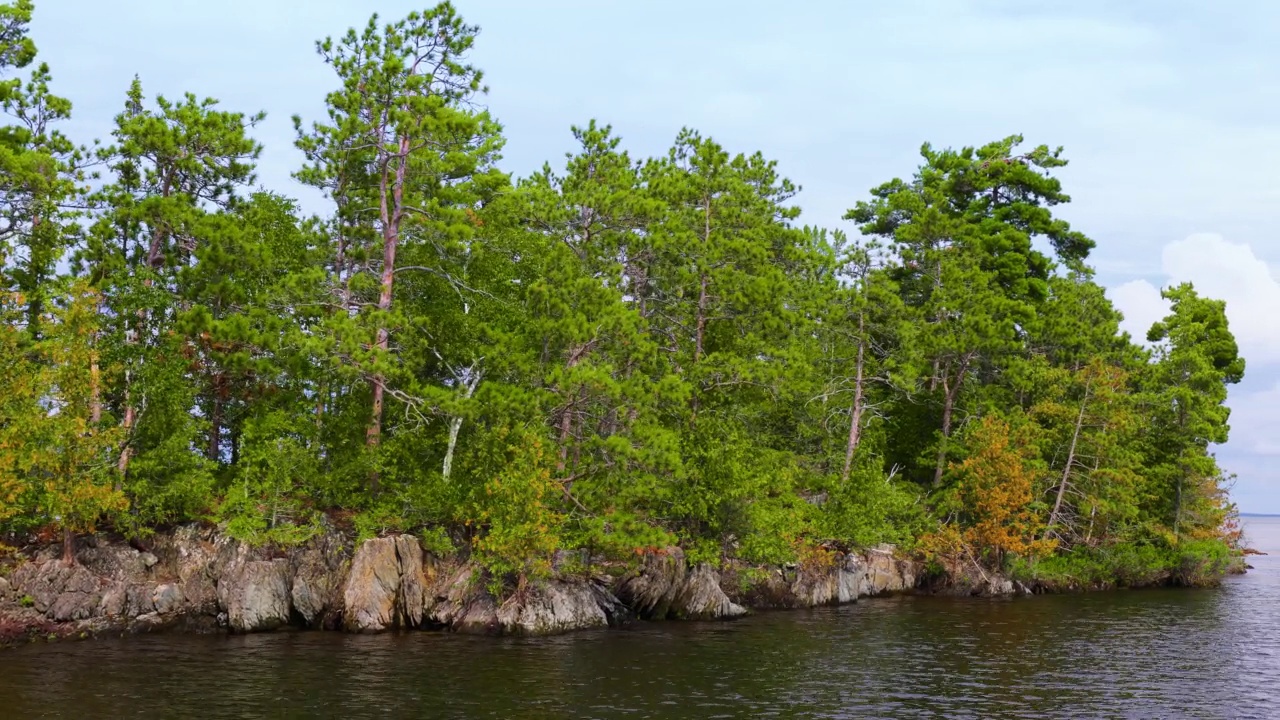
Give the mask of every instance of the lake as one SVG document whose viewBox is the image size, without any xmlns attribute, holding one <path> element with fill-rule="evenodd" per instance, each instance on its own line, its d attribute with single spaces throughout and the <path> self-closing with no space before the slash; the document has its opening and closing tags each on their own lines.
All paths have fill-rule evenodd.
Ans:
<svg viewBox="0 0 1280 720">
<path fill-rule="evenodd" d="M 423 632 L 388 637 L 299 632 L 250 636 L 156 636 L 30 646 L 0 653 L 0 717 L 153 718 L 783 718 L 943 717 L 958 718 L 1280 718 L 1280 518 L 1245 518 L 1251 545 L 1273 555 L 1250 558 L 1256 569 L 1215 589 L 1127 591 L 995 600 L 908 597 L 864 600 L 856 605 L 821 610 L 766 613 L 730 623 L 636 623 L 625 629 L 583 633 L 547 639 L 492 639 Z"/>
</svg>

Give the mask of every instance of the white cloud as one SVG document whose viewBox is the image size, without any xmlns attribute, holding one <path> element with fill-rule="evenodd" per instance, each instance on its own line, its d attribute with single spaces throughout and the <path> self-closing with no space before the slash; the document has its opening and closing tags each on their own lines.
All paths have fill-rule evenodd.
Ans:
<svg viewBox="0 0 1280 720">
<path fill-rule="evenodd" d="M 1168 302 L 1162 298 L 1158 289 L 1146 280 L 1134 280 L 1111 289 L 1109 293 L 1113 302 L 1123 313 L 1124 319 L 1121 323 L 1121 329 L 1130 333 L 1137 342 L 1143 343 L 1148 329 L 1167 314 L 1169 307 Z"/>
<path fill-rule="evenodd" d="M 1256 255 L 1250 245 L 1233 243 L 1216 234 L 1197 234 L 1166 245 L 1162 253 L 1162 273 L 1167 279 L 1165 286 L 1191 281 L 1201 296 L 1225 300 L 1231 328 L 1247 361 L 1256 365 L 1280 362 L 1280 283 L 1268 264 Z M 1135 280 L 1111 289 L 1111 297 L 1127 318 L 1122 326 L 1141 341 L 1152 323 L 1168 312 L 1168 305 L 1160 297 L 1158 288 L 1147 280 Z"/>
<path fill-rule="evenodd" d="M 1280 456 L 1280 439 L 1274 429 L 1280 426 L 1280 381 L 1267 389 L 1231 398 L 1228 403 L 1232 410 L 1230 421 L 1232 437 L 1231 445 L 1246 452 L 1269 457 Z"/>
</svg>

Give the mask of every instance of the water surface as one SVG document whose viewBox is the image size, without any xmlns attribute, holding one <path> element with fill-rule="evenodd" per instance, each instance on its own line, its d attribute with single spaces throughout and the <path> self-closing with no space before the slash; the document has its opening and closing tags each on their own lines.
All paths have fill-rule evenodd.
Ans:
<svg viewBox="0 0 1280 720">
<path fill-rule="evenodd" d="M 658 623 L 537 640 L 499 640 L 434 633 L 363 637 L 329 633 L 291 633 L 234 637 L 160 636 L 34 646 L 0 653 L 0 717 L 153 718 L 790 718 L 935 717 L 968 718 L 1280 718 L 1280 518 L 1247 518 L 1252 545 L 1273 555 L 1251 558 L 1256 570 L 1212 590 L 1151 590 L 997 600 L 914 598 L 875 599 L 835 609 L 768 613 L 732 623 Z"/>
</svg>

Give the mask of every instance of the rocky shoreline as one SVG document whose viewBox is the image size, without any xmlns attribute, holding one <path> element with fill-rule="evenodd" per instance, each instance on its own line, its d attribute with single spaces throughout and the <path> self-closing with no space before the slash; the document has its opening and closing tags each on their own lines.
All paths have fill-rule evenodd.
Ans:
<svg viewBox="0 0 1280 720">
<path fill-rule="evenodd" d="M 168 630 L 249 633 L 295 628 L 371 633 L 396 630 L 431 629 L 490 635 L 546 635 L 613 626 L 631 620 L 711 620 L 736 618 L 758 610 L 802 608 L 849 603 L 865 597 L 920 590 L 967 595 L 1011 595 L 1034 591 L 1000 577 L 952 578 L 940 583 L 887 545 L 859 552 L 830 551 L 806 565 L 774 567 L 729 563 L 722 568 L 689 563 L 678 548 L 656 550 L 628 566 L 606 567 L 607 573 L 561 572 L 556 578 L 518 589 L 501 600 L 490 594 L 483 570 L 459 557 L 435 557 L 412 534 L 375 538 L 357 544 L 345 533 L 331 528 L 296 548 L 253 548 L 207 527 L 188 525 L 152 537 L 145 548 L 100 536 L 82 539 L 74 565 L 63 564 L 59 544 L 33 548 L 0 574 L 0 645 L 43 639 L 86 637 Z"/>
</svg>

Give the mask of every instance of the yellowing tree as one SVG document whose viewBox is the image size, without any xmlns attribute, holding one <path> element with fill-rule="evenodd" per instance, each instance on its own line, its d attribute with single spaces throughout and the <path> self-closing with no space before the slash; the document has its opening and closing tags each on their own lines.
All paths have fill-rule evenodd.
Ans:
<svg viewBox="0 0 1280 720">
<path fill-rule="evenodd" d="M 39 414 L 27 443 L 30 451 L 30 475 L 40 483 L 40 508 L 64 530 L 63 560 L 68 564 L 74 563 L 74 544 L 77 533 L 92 532 L 102 515 L 127 509 L 127 499 L 115 487 L 116 455 L 123 436 L 121 428 L 101 420 L 99 406 L 99 354 L 97 346 L 97 295 L 83 283 L 77 283 L 55 312 L 40 347 L 43 352 L 43 412 Z"/>
<path fill-rule="evenodd" d="M 1024 431 L 995 416 L 987 416 L 969 435 L 970 454 L 963 462 L 951 468 L 959 475 L 959 495 L 969 519 L 963 534 L 964 540 L 977 554 L 991 556 L 998 568 L 1007 554 L 1026 556 L 1052 552 L 1057 541 L 1040 539 L 1045 526 L 1033 508 L 1035 472 L 1033 464 L 1037 450 Z"/>
<path fill-rule="evenodd" d="M 22 300 L 14 294 L 1 294 L 0 299 L 0 354 L 0 523 L 12 519 L 22 511 L 20 501 L 28 479 L 32 457 L 30 439 L 34 424 L 38 422 L 41 414 L 39 399 L 40 374 L 37 365 L 32 362 L 28 349 L 23 347 L 22 334 L 18 324 Z"/>
</svg>

